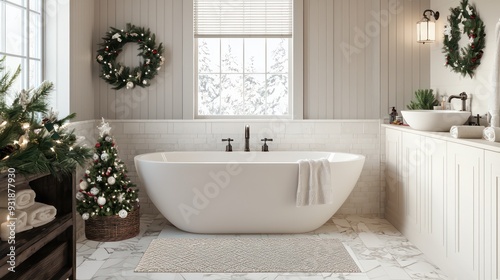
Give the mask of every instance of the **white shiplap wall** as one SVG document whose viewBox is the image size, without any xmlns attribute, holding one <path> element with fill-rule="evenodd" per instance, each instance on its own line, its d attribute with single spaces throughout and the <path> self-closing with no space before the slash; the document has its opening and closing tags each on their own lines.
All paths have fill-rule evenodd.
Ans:
<svg viewBox="0 0 500 280">
<path fill-rule="evenodd" d="M 429 45 L 416 44 L 415 23 L 421 19 L 423 10 L 429 8 L 429 0 L 304 0 L 304 119 L 376 119 L 386 116 L 391 105 L 401 110 L 408 104 L 415 90 L 429 87 Z M 182 58 L 192 48 L 183 45 L 183 0 L 100 0 L 95 2 L 94 54 L 102 36 L 111 27 L 124 27 L 128 21 L 148 28 L 157 35 L 157 42 L 164 42 L 166 63 L 149 88 L 115 91 L 98 77 L 99 69 L 94 67 L 94 83 L 95 87 L 94 116 L 112 119 L 181 119 L 187 117 L 183 109 L 190 105 L 183 103 L 183 75 L 188 72 Z M 132 51 L 123 57 L 125 63 L 131 66 L 136 60 Z"/>
<path fill-rule="evenodd" d="M 183 70 L 182 57 L 183 51 L 190 51 L 183 49 L 182 30 L 182 14 L 183 0 L 101 0 L 96 2 L 95 9 L 95 22 L 94 53 L 99 48 L 97 44 L 101 43 L 101 37 L 108 31 L 109 27 L 124 28 L 129 23 L 148 28 L 156 35 L 156 42 L 164 44 L 166 61 L 163 68 L 155 78 L 151 86 L 147 88 L 136 88 L 132 90 L 114 90 L 98 77 L 100 68 L 96 67 L 94 72 L 95 96 L 95 118 L 104 117 L 110 119 L 182 119 L 182 76 Z M 123 61 L 127 66 L 136 63 L 135 47 L 131 45 L 130 52 L 124 52 Z"/>
<path fill-rule="evenodd" d="M 409 103 L 416 88 L 429 88 L 429 46 L 416 43 L 416 22 L 421 19 L 423 10 L 429 8 L 429 1 L 365 0 L 304 0 L 304 117 L 310 119 L 368 119 L 384 117 L 389 113 L 388 108 L 395 105 L 399 112 Z"/>
</svg>

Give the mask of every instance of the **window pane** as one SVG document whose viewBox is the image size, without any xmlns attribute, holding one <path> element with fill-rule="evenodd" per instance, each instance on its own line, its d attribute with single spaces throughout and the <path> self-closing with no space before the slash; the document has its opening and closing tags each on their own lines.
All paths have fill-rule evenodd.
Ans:
<svg viewBox="0 0 500 280">
<path fill-rule="evenodd" d="M 220 110 L 220 74 L 200 74 L 198 77 L 198 114 L 203 115 L 215 115 L 219 114 Z"/>
<path fill-rule="evenodd" d="M 40 59 L 41 57 L 41 15 L 31 12 L 30 11 L 29 42 L 29 49 L 30 57 Z"/>
<path fill-rule="evenodd" d="M 21 6 L 25 6 L 25 1 L 23 0 L 7 0 L 7 2 L 10 2 Z"/>
<path fill-rule="evenodd" d="M 245 46 L 245 54 L 244 52 L 245 60 L 245 73 L 265 73 L 265 57 L 266 51 L 265 47 L 266 39 L 262 38 L 247 38 L 244 40 Z"/>
<path fill-rule="evenodd" d="M 242 73 L 243 67 L 243 39 L 239 38 L 221 38 L 221 69 L 222 73 Z"/>
<path fill-rule="evenodd" d="M 29 0 L 30 10 L 32 10 L 36 12 L 41 13 L 41 6 L 42 8 L 41 2 L 43 1 L 39 0 Z"/>
<path fill-rule="evenodd" d="M 220 39 L 216 38 L 206 38 L 204 39 L 198 39 L 198 73 L 220 73 Z"/>
<path fill-rule="evenodd" d="M 5 63 L 5 71 L 11 72 L 11 76 L 15 71 L 20 64 L 22 69 L 25 65 L 21 64 L 23 63 L 23 59 L 18 57 L 6 56 Z M 13 100 L 13 98 L 14 94 L 18 93 L 24 86 L 23 85 L 23 72 L 21 72 L 21 73 L 15 81 L 11 87 L 9 92 L 8 93 L 8 97 L 7 99 L 9 105 Z"/>
<path fill-rule="evenodd" d="M 220 115 L 238 115 L 242 113 L 244 107 L 243 98 L 243 75 L 239 74 L 222 74 L 221 77 L 221 106 Z"/>
<path fill-rule="evenodd" d="M 268 73 L 288 73 L 288 39 L 278 38 L 267 38 L 268 62 Z"/>
<path fill-rule="evenodd" d="M 21 8 L 11 5 L 6 5 L 6 28 L 7 32 L 6 37 L 6 52 L 9 53 L 19 55 L 25 55 L 24 38 L 25 38 L 24 25 L 25 10 Z"/>
<path fill-rule="evenodd" d="M 41 83 L 41 62 L 39 61 L 34 60 L 30 60 L 29 77 L 29 83 L 28 88 L 33 88 L 39 86 Z"/>
<path fill-rule="evenodd" d="M 272 115 L 283 115 L 288 114 L 288 104 L 289 100 L 288 93 L 288 76 L 286 75 L 273 74 L 268 77 L 267 84 L 267 101 L 268 107 L 267 114 Z"/>
<path fill-rule="evenodd" d="M 245 90 L 244 99 L 245 105 L 244 110 L 241 114 L 248 115 L 262 115 L 266 114 L 266 99 L 265 78 L 266 74 L 251 74 L 245 76 Z"/>
</svg>

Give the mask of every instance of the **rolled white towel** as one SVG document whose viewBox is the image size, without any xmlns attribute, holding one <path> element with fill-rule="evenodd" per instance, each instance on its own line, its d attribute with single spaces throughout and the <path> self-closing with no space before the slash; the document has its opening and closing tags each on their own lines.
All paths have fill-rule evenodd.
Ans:
<svg viewBox="0 0 500 280">
<path fill-rule="evenodd" d="M 36 201 L 34 205 L 24 210 L 27 214 L 27 224 L 34 227 L 38 227 L 46 224 L 50 222 L 55 219 L 57 212 L 56 208 L 53 206 L 37 202 Z"/>
<path fill-rule="evenodd" d="M 32 229 L 34 227 L 32 226 L 27 224 L 27 213 L 24 211 L 20 210 L 16 210 L 14 216 L 10 216 L 10 212 L 8 209 L 4 208 L 0 208 L 0 223 L 2 223 L 6 221 L 9 215 L 11 219 L 15 219 L 15 232 L 18 233 L 28 230 Z"/>
<path fill-rule="evenodd" d="M 450 130 L 450 135 L 455 138 L 472 139 L 481 139 L 483 136 L 483 131 L 485 127 L 483 126 L 452 126 Z"/>
<path fill-rule="evenodd" d="M 36 193 L 33 190 L 29 189 L 25 189 L 21 190 L 17 190 L 15 194 L 15 206 L 17 210 L 20 210 L 25 209 L 33 205 L 35 202 Z M 6 191 L 2 191 L 4 192 L 0 192 L 0 207 L 4 208 L 8 208 L 7 202 L 8 204 L 8 192 Z"/>
<path fill-rule="evenodd" d="M 500 128 L 498 127 L 488 127 L 483 130 L 483 138 L 491 142 L 500 142 Z"/>
</svg>

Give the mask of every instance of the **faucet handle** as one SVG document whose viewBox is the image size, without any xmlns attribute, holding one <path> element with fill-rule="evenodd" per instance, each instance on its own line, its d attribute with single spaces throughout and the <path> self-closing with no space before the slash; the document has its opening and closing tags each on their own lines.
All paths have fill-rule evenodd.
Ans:
<svg viewBox="0 0 500 280">
<path fill-rule="evenodd" d="M 263 152 L 267 152 L 269 151 L 268 148 L 267 141 L 273 141 L 273 139 L 269 138 L 263 138 L 265 139 L 261 139 L 261 141 L 264 141 L 264 145 L 262 146 L 262 150 Z"/>
<path fill-rule="evenodd" d="M 228 138 L 226 139 L 222 139 L 223 142 L 226 141 L 228 142 L 228 145 L 226 145 L 226 152 L 232 152 L 232 148 L 231 141 L 234 141 L 234 139 Z"/>
</svg>

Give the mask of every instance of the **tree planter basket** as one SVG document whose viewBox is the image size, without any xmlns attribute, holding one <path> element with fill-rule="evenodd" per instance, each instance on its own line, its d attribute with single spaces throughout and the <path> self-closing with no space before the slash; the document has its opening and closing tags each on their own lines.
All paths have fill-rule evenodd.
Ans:
<svg viewBox="0 0 500 280">
<path fill-rule="evenodd" d="M 139 233 L 140 229 L 139 207 L 137 206 L 130 212 L 126 218 L 121 218 L 117 215 L 109 216 L 96 216 L 85 221 L 85 234 L 87 239 L 97 241 L 118 241 L 128 239 L 134 237 Z"/>
</svg>

